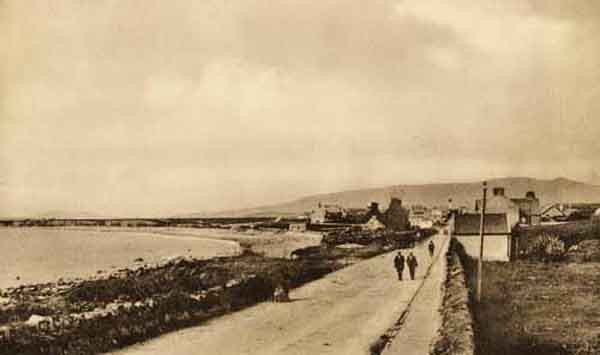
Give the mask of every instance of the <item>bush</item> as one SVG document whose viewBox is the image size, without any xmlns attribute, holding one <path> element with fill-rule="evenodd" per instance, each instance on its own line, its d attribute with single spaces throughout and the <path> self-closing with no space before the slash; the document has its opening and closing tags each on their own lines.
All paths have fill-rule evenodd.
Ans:
<svg viewBox="0 0 600 355">
<path fill-rule="evenodd" d="M 565 244 L 558 236 L 550 234 L 543 234 L 538 237 L 530 244 L 525 252 L 526 256 L 537 258 L 544 261 L 558 261 L 563 259 L 567 250 L 565 247 Z"/>
<path fill-rule="evenodd" d="M 536 242 L 537 238 L 543 235 L 547 234 L 555 236 L 564 243 L 565 251 L 585 240 L 600 239 L 600 223 L 594 223 L 587 221 L 585 222 L 578 222 L 553 225 L 544 225 L 529 227 L 517 227 L 512 231 L 518 240 L 519 250 L 519 254 L 526 254 L 531 244 Z"/>
</svg>

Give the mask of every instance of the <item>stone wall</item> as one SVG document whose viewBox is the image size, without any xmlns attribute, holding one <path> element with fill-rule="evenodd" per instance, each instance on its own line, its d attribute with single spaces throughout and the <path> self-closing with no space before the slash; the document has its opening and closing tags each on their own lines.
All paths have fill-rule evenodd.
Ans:
<svg viewBox="0 0 600 355">
<path fill-rule="evenodd" d="M 486 261 L 509 261 L 510 248 L 511 237 L 508 235 L 485 235 L 484 244 L 484 252 L 483 259 Z M 479 258 L 480 250 L 480 236 L 470 236 L 455 236 L 456 239 L 463 245 L 466 252 L 470 257 L 477 259 Z"/>
<path fill-rule="evenodd" d="M 464 247 L 457 240 L 453 238 L 450 245 L 447 256 L 447 272 L 446 279 L 443 285 L 443 299 L 442 306 L 440 310 L 442 314 L 442 325 L 438 331 L 438 335 L 431 348 L 430 355 L 473 355 L 475 352 L 473 322 L 473 318 L 469 305 L 469 291 L 466 282 L 466 274 L 459 257 L 459 249 Z"/>
<path fill-rule="evenodd" d="M 170 282 L 172 289 L 166 292 L 151 292 L 136 300 L 128 301 L 130 286 L 141 287 L 140 278 L 131 275 L 122 280 L 128 287 L 123 287 L 123 294 L 108 301 L 86 301 L 87 310 L 72 313 L 58 312 L 49 315 L 32 314 L 20 320 L 10 321 L 0 324 L 0 354 L 26 354 L 77 355 L 102 353 L 151 338 L 183 327 L 200 324 L 202 321 L 270 299 L 276 286 L 284 281 L 291 287 L 296 287 L 320 277 L 339 268 L 337 264 L 325 262 L 275 260 L 271 266 L 259 270 L 254 274 L 244 274 L 228 279 L 217 285 L 204 289 L 189 290 L 178 284 L 182 282 L 181 271 L 205 274 L 211 273 L 206 267 L 199 269 L 192 263 L 178 262 L 163 273 L 167 276 L 180 275 L 177 279 Z M 107 282 L 102 280 L 95 289 L 94 298 L 102 294 L 98 288 Z M 235 258 L 221 258 L 233 262 L 232 268 L 241 267 Z M 161 283 L 168 282 L 162 279 L 156 279 Z M 68 297 L 62 300 L 68 303 Z M 174 270 L 180 273 L 170 273 Z"/>
</svg>

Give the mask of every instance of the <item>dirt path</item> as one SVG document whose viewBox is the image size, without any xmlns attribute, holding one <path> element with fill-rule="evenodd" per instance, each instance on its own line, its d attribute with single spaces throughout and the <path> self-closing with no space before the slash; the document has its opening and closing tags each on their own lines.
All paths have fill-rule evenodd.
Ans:
<svg viewBox="0 0 600 355">
<path fill-rule="evenodd" d="M 442 283 L 444 282 L 446 270 L 446 260 L 445 255 L 448 245 L 448 239 L 442 243 L 438 243 L 437 247 L 442 251 L 438 255 L 438 259 L 432 266 L 427 277 L 415 297 L 403 322 L 399 332 L 394 338 L 386 349 L 381 353 L 385 355 L 420 354 L 429 354 L 430 346 L 434 339 L 441 324 L 441 315 L 439 311 L 442 301 Z"/>
<path fill-rule="evenodd" d="M 398 319 L 422 281 L 430 260 L 424 243 L 414 249 L 420 264 L 417 274 L 417 280 L 398 282 L 393 265 L 394 252 L 370 259 L 331 274 L 296 290 L 291 293 L 293 303 L 262 303 L 248 309 L 225 316 L 199 326 L 182 330 L 114 353 L 119 355 L 198 354 L 232 355 L 253 354 L 367 354 L 370 345 Z M 436 244 L 441 245 L 442 236 L 435 236 Z"/>
</svg>

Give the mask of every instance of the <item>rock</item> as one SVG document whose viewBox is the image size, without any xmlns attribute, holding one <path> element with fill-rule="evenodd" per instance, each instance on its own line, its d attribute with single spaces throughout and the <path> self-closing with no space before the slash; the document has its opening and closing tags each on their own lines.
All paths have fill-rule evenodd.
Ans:
<svg viewBox="0 0 600 355">
<path fill-rule="evenodd" d="M 42 316 L 34 314 L 29 317 L 29 318 L 25 323 L 26 325 L 31 326 L 38 326 L 40 322 L 47 321 L 50 319 L 47 317 Z"/>
</svg>

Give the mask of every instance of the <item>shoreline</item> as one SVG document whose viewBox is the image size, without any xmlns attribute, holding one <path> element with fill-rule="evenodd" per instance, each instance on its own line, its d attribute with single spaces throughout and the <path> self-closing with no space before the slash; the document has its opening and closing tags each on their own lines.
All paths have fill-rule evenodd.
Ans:
<svg viewBox="0 0 600 355">
<path fill-rule="evenodd" d="M 201 261 L 215 257 L 240 255 L 246 250 L 278 257 L 289 254 L 294 250 L 306 246 L 319 244 L 321 236 L 314 233 L 278 233 L 258 231 L 251 233 L 217 229 L 173 228 L 97 227 L 35 227 L 19 228 L 9 227 L 0 229 L 6 232 L 14 244 L 13 248 L 22 254 L 7 262 L 14 270 L 8 269 L 0 286 L 0 290 L 7 290 L 31 285 L 58 282 L 76 282 L 85 279 L 104 278 L 118 270 L 151 267 L 181 257 L 192 257 Z M 97 240 L 105 244 L 113 240 L 127 248 L 126 251 L 119 250 L 123 255 L 110 262 L 103 263 L 99 258 L 103 257 L 94 251 L 89 260 L 96 263 L 96 267 L 90 267 L 85 264 L 86 258 L 78 258 L 81 262 L 73 261 L 65 264 L 65 270 L 61 272 L 52 261 L 52 250 L 34 251 L 38 246 L 35 238 L 43 238 L 47 248 L 61 248 L 64 241 L 68 243 L 75 241 L 80 244 L 93 243 Z M 52 267 L 36 271 L 37 265 L 44 265 L 50 263 Z M 27 263 L 29 250 L 33 250 L 36 254 L 32 255 L 28 267 Z M 73 251 L 85 254 L 86 250 L 77 249 Z M 60 237 L 55 244 L 51 238 Z M 68 254 L 64 258 L 69 259 L 75 256 Z M 43 258 L 43 263 L 36 262 L 39 258 Z M 163 246 L 169 247 L 163 252 Z M 176 244 L 168 243 L 177 240 Z M 31 235 L 37 236 L 31 240 Z M 141 242 L 141 247 L 135 246 Z M 44 257 L 48 253 L 50 258 Z M 48 235 L 46 240 L 44 234 Z"/>
</svg>

